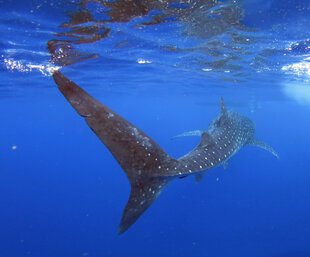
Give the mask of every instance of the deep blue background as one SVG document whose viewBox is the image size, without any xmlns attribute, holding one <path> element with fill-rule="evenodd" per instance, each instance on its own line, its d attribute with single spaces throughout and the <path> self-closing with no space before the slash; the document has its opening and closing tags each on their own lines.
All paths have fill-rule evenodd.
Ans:
<svg viewBox="0 0 310 257">
<path fill-rule="evenodd" d="M 310 104 L 305 100 L 301 102 L 287 94 L 284 88 L 288 86 L 306 88 L 303 95 L 307 93 L 308 77 L 299 77 L 274 71 L 274 66 L 252 75 L 250 81 L 238 84 L 223 79 L 225 74 L 206 75 L 193 71 L 175 69 L 171 66 L 156 65 L 156 58 L 164 63 L 163 56 L 158 56 L 144 47 L 145 42 L 139 46 L 142 53 L 155 61 L 149 65 L 140 65 L 128 58 L 119 61 L 111 52 L 101 58 L 63 68 L 62 72 L 87 90 L 105 104 L 139 127 L 159 143 L 171 156 L 178 157 L 189 151 L 199 142 L 199 138 L 191 137 L 170 140 L 173 136 L 189 130 L 204 129 L 219 112 L 219 97 L 224 96 L 227 107 L 248 116 L 257 124 L 256 136 L 276 149 L 280 156 L 280 161 L 262 149 L 247 146 L 231 159 L 225 171 L 222 166 L 209 171 L 201 183 L 196 184 L 193 177 L 174 181 L 167 187 L 159 198 L 131 229 L 121 236 L 116 234 L 123 209 L 129 196 L 130 186 L 125 174 L 109 152 L 59 93 L 51 77 L 44 76 L 36 70 L 29 72 L 8 71 L 3 60 L 11 53 L 6 50 L 14 47 L 8 41 L 24 43 L 14 49 L 42 51 L 47 55 L 28 56 L 22 51 L 13 56 L 34 63 L 48 63 L 49 56 L 45 44 L 57 29 L 56 17 L 63 18 L 61 11 L 53 13 L 45 6 L 37 18 L 49 32 L 38 35 L 32 29 L 27 5 L 11 1 L 5 3 L 0 1 L 4 11 L 1 21 L 1 30 L 6 36 L 1 39 L 0 128 L 0 257 L 30 256 L 35 257 L 118 256 L 148 256 L 273 257 L 310 257 L 310 157 L 309 153 L 310 133 Z M 297 13 L 292 0 L 285 6 L 274 1 L 261 7 L 270 23 L 278 21 L 285 10 Z M 282 36 L 292 35 L 292 40 L 304 40 L 308 38 L 286 31 Z M 245 22 L 261 24 L 261 28 L 269 26 L 252 16 Z M 280 67 L 287 64 L 287 60 L 273 60 Z M 29 38 L 24 32 L 25 26 L 35 37 Z M 167 64 L 175 57 L 167 55 Z M 6 30 L 9 23 L 15 32 Z M 287 23 L 291 22 L 291 15 L 287 14 Z M 11 10 L 15 10 L 20 16 L 16 16 Z M 305 11 L 300 13 L 300 18 L 304 17 Z M 15 22 L 9 22 L 11 14 Z M 283 44 L 294 42 L 287 39 Z M 40 2 L 32 2 L 33 6 Z"/>
</svg>

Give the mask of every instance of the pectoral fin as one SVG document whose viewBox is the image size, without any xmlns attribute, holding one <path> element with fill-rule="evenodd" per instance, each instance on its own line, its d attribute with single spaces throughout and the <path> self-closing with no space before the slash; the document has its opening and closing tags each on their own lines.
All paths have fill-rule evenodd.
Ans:
<svg viewBox="0 0 310 257">
<path fill-rule="evenodd" d="M 171 138 L 173 139 L 178 137 L 189 136 L 201 136 L 204 132 L 204 130 L 193 130 L 195 131 L 191 131 L 185 132 L 181 134 L 177 135 Z"/>
<path fill-rule="evenodd" d="M 247 145 L 251 145 L 259 147 L 264 149 L 268 151 L 273 154 L 273 155 L 279 159 L 279 155 L 277 153 L 273 148 L 266 143 L 262 141 L 255 138 L 252 139 L 247 142 Z"/>
</svg>

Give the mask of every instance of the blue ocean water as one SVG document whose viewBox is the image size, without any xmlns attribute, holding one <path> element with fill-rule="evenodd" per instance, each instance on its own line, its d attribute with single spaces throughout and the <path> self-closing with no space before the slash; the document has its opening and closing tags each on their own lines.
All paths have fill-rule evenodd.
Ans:
<svg viewBox="0 0 310 257">
<path fill-rule="evenodd" d="M 1 74 L 0 89 L 0 207 L 0 257 L 30 256 L 35 257 L 74 257 L 78 256 L 101 257 L 139 256 L 282 257 L 310 257 L 310 150 L 310 90 L 309 86 L 310 66 L 310 2 L 301 0 L 271 1 L 201 1 L 197 0 L 177 1 L 139 0 L 93 1 L 0 1 L 0 70 Z M 102 102 L 147 133 L 173 157 L 179 157 L 191 150 L 199 143 L 199 137 L 170 138 L 186 131 L 207 128 L 212 119 L 220 112 L 220 97 L 224 98 L 228 109 L 232 109 L 251 118 L 256 123 L 256 136 L 271 145 L 280 155 L 279 161 L 267 152 L 253 146 L 246 146 L 230 160 L 227 169 L 220 166 L 210 170 L 198 185 L 192 177 L 176 180 L 167 187 L 158 199 L 126 233 L 117 236 L 119 222 L 130 193 L 130 185 L 125 174 L 111 154 L 68 103 L 58 90 L 51 76 L 51 71 L 58 69 Z"/>
</svg>

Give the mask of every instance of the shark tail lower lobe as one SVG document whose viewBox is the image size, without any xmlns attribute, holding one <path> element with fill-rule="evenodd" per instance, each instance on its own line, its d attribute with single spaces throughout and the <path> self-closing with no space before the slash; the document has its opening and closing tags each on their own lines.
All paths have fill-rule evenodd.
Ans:
<svg viewBox="0 0 310 257">
<path fill-rule="evenodd" d="M 129 199 L 123 213 L 121 221 L 119 227 L 118 233 L 121 234 L 134 224 L 137 220 L 144 212 L 158 197 L 161 193 L 164 188 L 171 180 L 166 179 L 161 177 L 157 177 L 159 178 L 142 179 L 136 183 L 131 183 L 131 191 Z"/>
<path fill-rule="evenodd" d="M 175 164 L 176 160 L 171 157 L 153 140 L 141 130 L 119 115 L 98 101 L 72 81 L 58 71 L 54 71 L 53 77 L 58 87 L 58 88 L 78 114 L 84 117 L 88 125 L 109 150 L 124 170 L 131 184 L 131 194 L 123 214 L 119 229 L 119 233 L 125 232 L 159 196 L 163 189 L 171 180 L 160 173 L 158 168 L 164 165 Z"/>
</svg>

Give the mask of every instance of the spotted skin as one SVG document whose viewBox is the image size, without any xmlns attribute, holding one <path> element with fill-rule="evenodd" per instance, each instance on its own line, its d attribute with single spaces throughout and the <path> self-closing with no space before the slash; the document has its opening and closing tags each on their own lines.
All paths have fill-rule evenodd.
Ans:
<svg viewBox="0 0 310 257">
<path fill-rule="evenodd" d="M 213 121 L 209 129 L 202 134 L 202 139 L 205 133 L 208 135 L 209 140 L 202 141 L 197 147 L 187 154 L 179 159 L 178 170 L 182 170 L 182 174 L 203 171 L 211 168 L 223 163 L 229 159 L 245 145 L 249 139 L 253 137 L 255 129 L 253 122 L 247 118 L 233 111 L 230 111 L 225 114 L 220 116 Z M 223 118 L 224 115 L 228 117 Z"/>
<path fill-rule="evenodd" d="M 259 143 L 259 146 L 276 154 L 272 148 L 261 141 L 254 139 L 255 126 L 251 120 L 233 111 L 227 111 L 223 99 L 221 99 L 221 114 L 212 121 L 209 127 L 206 131 L 197 131 L 186 135 L 201 135 L 201 142 L 197 147 L 183 157 L 176 159 L 167 154 L 159 145 L 141 130 L 119 115 L 95 99 L 59 71 L 55 71 L 53 77 L 60 91 L 71 105 L 85 120 L 88 125 L 109 150 L 125 172 L 131 184 L 131 191 L 129 199 L 123 213 L 119 228 L 119 234 L 124 232 L 135 223 L 145 210 L 156 200 L 163 190 L 172 180 L 194 174 L 201 178 L 202 172 L 223 163 L 227 163 L 227 160 L 233 156 L 242 146 L 249 144 L 255 145 Z"/>
</svg>

